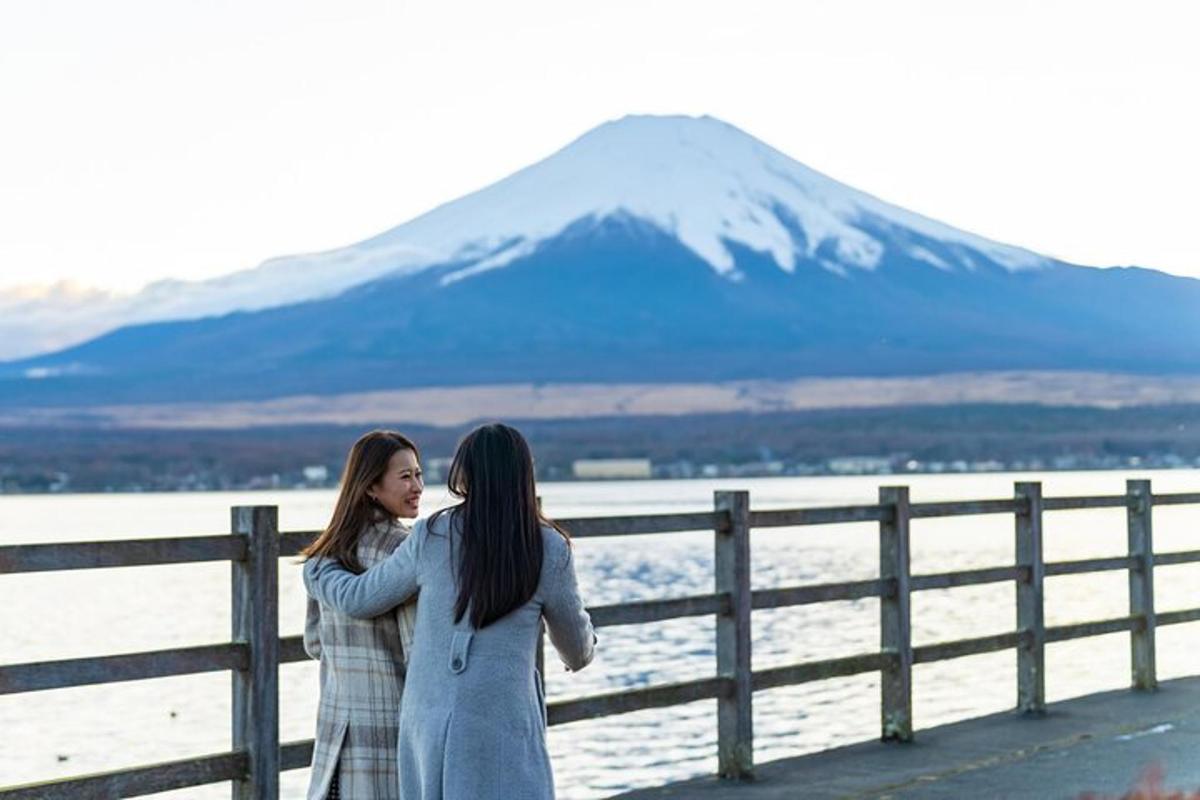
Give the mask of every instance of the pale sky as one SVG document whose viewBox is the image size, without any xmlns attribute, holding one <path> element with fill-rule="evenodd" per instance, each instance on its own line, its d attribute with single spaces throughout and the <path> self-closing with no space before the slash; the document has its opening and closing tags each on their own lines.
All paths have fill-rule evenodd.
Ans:
<svg viewBox="0 0 1200 800">
<path fill-rule="evenodd" d="M 342 0 L 8 0 L 0 6 L 0 287 L 65 280 L 130 291 L 160 277 L 205 278 L 254 266 L 269 257 L 348 245 L 494 181 L 554 151 L 598 123 L 630 113 L 711 114 L 732 123 L 814 168 L 881 198 L 973 232 L 1080 264 L 1136 264 L 1200 278 L 1200 102 L 1200 6 L 1188 0 L 1001 0 L 788 0 L 781 2 L 682 0 L 513 0 L 506 2 Z"/>
</svg>

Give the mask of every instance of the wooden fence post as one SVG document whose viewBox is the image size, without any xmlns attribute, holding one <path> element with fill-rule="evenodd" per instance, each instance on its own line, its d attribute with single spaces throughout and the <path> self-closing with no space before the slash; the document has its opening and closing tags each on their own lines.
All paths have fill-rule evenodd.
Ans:
<svg viewBox="0 0 1200 800">
<path fill-rule="evenodd" d="M 236 800 L 278 800 L 280 759 L 279 718 L 278 562 L 279 556 L 278 515 L 276 506 L 239 506 L 232 509 L 232 532 L 246 538 L 246 560 L 232 562 L 232 641 L 248 646 L 247 669 L 232 671 L 232 749 L 247 752 L 247 774 L 233 782 L 232 797 Z"/>
<path fill-rule="evenodd" d="M 1135 623 L 1131 633 L 1132 684 L 1134 689 L 1153 690 L 1157 687 L 1155 648 L 1156 617 L 1154 603 L 1154 583 L 1153 574 L 1154 556 L 1152 528 L 1153 500 L 1150 480 L 1128 480 L 1127 484 L 1128 506 L 1128 552 L 1136 561 L 1129 571 L 1129 615 L 1140 617 Z"/>
<path fill-rule="evenodd" d="M 880 523 L 880 579 L 885 582 L 885 589 L 880 601 L 881 649 L 884 657 L 881 678 L 881 719 L 882 739 L 906 742 L 912 740 L 912 662 L 910 595 L 910 500 L 908 487 L 879 487 L 879 503 L 890 511 Z"/>
<path fill-rule="evenodd" d="M 715 510 L 728 513 L 728 524 L 719 524 L 715 532 L 714 572 L 716 592 L 730 594 L 730 613 L 717 615 L 716 635 L 717 674 L 731 681 L 731 691 L 718 698 L 718 772 L 722 778 L 751 778 L 753 773 L 753 739 L 751 637 L 750 528 L 749 523 L 750 503 L 748 491 L 719 491 L 714 494 Z"/>
<path fill-rule="evenodd" d="M 1016 514 L 1016 563 L 1020 572 L 1016 587 L 1017 615 L 1017 630 L 1024 635 L 1024 641 L 1017 647 L 1018 711 L 1026 713 L 1045 713 L 1045 650 L 1046 638 L 1044 614 L 1043 494 L 1041 482 L 1017 482 L 1015 486 L 1015 498 L 1022 502 Z"/>
</svg>

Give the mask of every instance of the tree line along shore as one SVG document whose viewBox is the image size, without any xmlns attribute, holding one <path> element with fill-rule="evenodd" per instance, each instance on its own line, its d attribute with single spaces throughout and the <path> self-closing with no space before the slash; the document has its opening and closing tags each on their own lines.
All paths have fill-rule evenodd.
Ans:
<svg viewBox="0 0 1200 800">
<path fill-rule="evenodd" d="M 1114 409 L 1012 405 L 954 406 L 596 418 L 546 421 L 509 419 L 525 432 L 536 452 L 539 479 L 572 480 L 580 460 L 633 459 L 648 462 L 648 477 L 669 478 L 919 472 L 1200 467 L 1200 405 L 1149 406 Z M 0 428 L 0 493 L 213 490 L 334 486 L 350 443 L 372 425 L 263 427 L 237 430 L 145 430 L 50 427 Z M 420 443 L 431 483 L 438 480 L 457 441 L 472 425 L 440 427 L 380 421 L 377 426 L 399 428 Z"/>
</svg>

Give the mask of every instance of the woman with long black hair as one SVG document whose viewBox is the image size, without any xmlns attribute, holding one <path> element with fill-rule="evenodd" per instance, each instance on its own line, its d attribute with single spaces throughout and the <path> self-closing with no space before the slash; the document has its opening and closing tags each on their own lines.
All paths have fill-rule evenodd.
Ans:
<svg viewBox="0 0 1200 800">
<path fill-rule="evenodd" d="M 460 503 L 416 524 L 410 537 L 386 560 L 358 576 L 332 559 L 311 559 L 303 569 L 307 589 L 321 604 L 358 618 L 375 616 L 420 592 L 415 630 L 399 724 L 399 789 L 404 800 L 547 800 L 555 795 L 545 736 L 545 704 L 534 658 L 543 618 L 554 646 L 568 670 L 581 669 L 591 661 L 596 636 L 578 592 L 569 538 L 538 509 L 531 452 L 521 434 L 511 427 L 494 423 L 474 430 L 460 444 L 450 468 L 449 487 Z"/>
<path fill-rule="evenodd" d="M 415 601 L 384 609 L 369 619 L 357 619 L 309 598 L 303 642 L 307 654 L 320 660 L 320 695 L 308 800 L 401 800 L 395 778 L 397 767 L 396 752 L 400 705 L 405 678 L 405 665 L 415 626 Z M 424 483 L 416 444 L 396 431 L 374 430 L 357 439 L 348 455 L 330 524 L 301 554 L 307 559 L 325 559 L 357 574 L 390 556 L 409 534 L 410 528 L 401 520 L 417 517 Z"/>
</svg>

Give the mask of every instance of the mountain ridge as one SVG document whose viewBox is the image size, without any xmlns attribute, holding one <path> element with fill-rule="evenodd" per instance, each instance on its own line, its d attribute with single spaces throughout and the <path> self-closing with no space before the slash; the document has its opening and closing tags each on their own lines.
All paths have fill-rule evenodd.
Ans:
<svg viewBox="0 0 1200 800">
<path fill-rule="evenodd" d="M 808 377 L 930 375 L 969 371 L 1068 370 L 1174 374 L 1200 374 L 1200 281 L 1136 268 L 1105 270 L 1074 266 L 951 228 L 838 183 L 716 119 L 630 117 L 595 129 L 553 155 L 497 183 L 353 246 L 303 258 L 305 280 L 321 277 L 321 262 L 359 276 L 380 273 L 333 294 L 263 309 L 128 326 L 55 353 L 0 365 L 0 404 L 219 401 L 423 386 L 543 382 L 711 382 Z M 271 269 L 286 271 L 287 260 L 273 260 Z"/>
<path fill-rule="evenodd" d="M 0 303 L 6 313 L 0 359 L 26 358 L 76 343 L 125 324 L 196 318 L 275 307 L 331 296 L 380 277 L 421 269 L 450 260 L 472 261 L 457 279 L 508 263 L 586 215 L 604 217 L 621 208 L 672 230 L 672 217 L 683 226 L 676 234 L 720 272 L 732 269 L 722 236 L 771 253 L 783 269 L 791 268 L 798 241 L 811 251 L 832 238 L 842 249 L 823 265 L 836 271 L 847 264 L 868 268 L 879 253 L 878 245 L 845 221 L 858 209 L 998 254 L 1011 266 L 1028 268 L 1048 261 L 1032 252 L 969 234 L 837 182 L 733 126 L 711 117 L 630 115 L 595 127 L 545 158 L 475 192 L 443 204 L 400 225 L 345 247 L 271 258 L 256 267 L 202 281 L 160 280 L 131 295 L 108 293 L 92 296 L 90 310 L 73 303 L 46 302 L 37 307 Z M 792 227 L 774 217 L 779 207 L 802 210 Z M 694 184 L 676 198 L 680 177 Z M 690 216 L 674 208 L 679 202 L 692 203 Z M 660 188 L 667 196 L 641 207 Z M 655 179 L 638 182 L 642 172 Z"/>
</svg>

